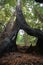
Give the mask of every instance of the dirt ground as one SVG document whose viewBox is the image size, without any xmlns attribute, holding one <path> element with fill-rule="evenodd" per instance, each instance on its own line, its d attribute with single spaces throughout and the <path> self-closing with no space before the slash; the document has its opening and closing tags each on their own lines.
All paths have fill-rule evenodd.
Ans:
<svg viewBox="0 0 43 65">
<path fill-rule="evenodd" d="M 19 51 L 16 51 L 16 52 L 9 52 L 9 53 L 6 53 L 0 58 L 0 65 L 43 65 L 43 54 L 41 55 L 41 54 L 39 54 L 37 52 L 38 51 L 37 47 L 32 47 L 30 46 L 30 48 L 28 50 L 30 52 L 26 53 L 24 52 L 27 49 L 27 47 L 24 47 L 22 48 L 20 47 L 18 48 Z M 20 51 L 22 51 L 20 52 Z M 36 52 L 35 52 L 36 51 Z"/>
<path fill-rule="evenodd" d="M 43 65 L 43 56 L 42 55 L 38 55 L 33 53 L 28 53 L 16 52 L 12 52 L 4 54 L 2 58 L 0 58 L 0 65 Z"/>
</svg>

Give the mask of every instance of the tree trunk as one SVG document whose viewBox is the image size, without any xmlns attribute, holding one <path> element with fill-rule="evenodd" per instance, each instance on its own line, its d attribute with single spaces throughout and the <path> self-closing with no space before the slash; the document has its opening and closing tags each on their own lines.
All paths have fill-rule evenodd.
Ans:
<svg viewBox="0 0 43 65">
<path fill-rule="evenodd" d="M 42 31 L 39 29 L 34 29 L 29 26 L 26 22 L 21 9 L 18 5 L 16 9 L 17 16 L 16 14 L 17 20 L 17 22 L 21 29 L 23 29 L 27 34 L 38 38 L 38 40 L 36 44 L 38 46 L 39 50 L 41 50 L 42 52 L 43 48 L 43 31 Z"/>
<path fill-rule="evenodd" d="M 34 36 L 38 38 L 38 41 L 37 44 L 39 46 L 39 48 L 42 48 L 43 49 L 43 31 L 39 30 L 39 29 L 34 29 L 30 27 L 26 22 L 21 9 L 20 6 L 18 6 L 16 7 L 16 22 L 14 27 L 14 31 L 11 33 L 11 35 L 9 36 L 9 38 L 6 39 L 2 43 L 0 47 L 0 54 L 5 51 L 6 48 L 7 49 L 8 48 L 8 49 L 11 49 L 12 47 L 16 47 L 17 48 L 16 46 L 16 38 L 17 38 L 17 34 L 18 34 L 18 32 L 20 29 L 23 29 L 28 35 Z M 12 42 L 14 42 L 14 45 L 13 44 Z M 41 42 L 42 39 L 42 42 Z M 39 43 L 41 43 L 39 44 Z M 15 45 L 15 46 L 14 46 Z M 40 46 L 41 45 L 41 46 Z"/>
</svg>

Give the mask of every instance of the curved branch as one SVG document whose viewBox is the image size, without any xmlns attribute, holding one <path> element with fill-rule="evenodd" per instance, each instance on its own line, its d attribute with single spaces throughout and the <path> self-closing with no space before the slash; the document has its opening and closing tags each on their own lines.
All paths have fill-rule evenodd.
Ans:
<svg viewBox="0 0 43 65">
<path fill-rule="evenodd" d="M 26 22 L 21 9 L 18 5 L 16 8 L 16 11 L 17 15 L 16 16 L 18 21 L 16 22 L 19 24 L 20 28 L 21 28 L 26 32 L 28 32 L 26 33 L 32 36 L 38 37 L 39 38 L 43 38 L 43 31 L 42 31 L 38 29 L 34 29 L 29 26 Z"/>
<path fill-rule="evenodd" d="M 10 36 L 9 38 L 5 39 L 2 43 L 0 47 L 0 55 L 6 50 L 4 49 L 11 48 L 13 44 L 12 41 L 13 39 L 15 43 L 16 46 L 16 41 L 17 35 L 19 30 L 22 29 L 28 34 L 32 36 L 34 36 L 41 39 L 43 42 L 43 31 L 42 31 L 38 29 L 34 29 L 29 26 L 26 22 L 21 9 L 18 5 L 16 8 L 16 21 L 15 25 L 14 30 Z M 13 38 L 14 36 L 14 40 Z"/>
</svg>

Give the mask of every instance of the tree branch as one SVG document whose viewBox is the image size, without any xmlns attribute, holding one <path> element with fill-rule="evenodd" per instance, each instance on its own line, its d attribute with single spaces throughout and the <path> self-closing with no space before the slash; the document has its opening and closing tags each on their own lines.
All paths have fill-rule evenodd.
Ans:
<svg viewBox="0 0 43 65">
<path fill-rule="evenodd" d="M 21 9 L 18 5 L 16 8 L 16 11 L 17 15 L 16 16 L 18 21 L 17 22 L 21 29 L 22 29 L 26 32 L 28 32 L 26 33 L 32 36 L 34 36 L 38 38 L 43 38 L 43 31 L 42 31 L 38 29 L 34 29 L 29 26 L 26 22 Z"/>
</svg>

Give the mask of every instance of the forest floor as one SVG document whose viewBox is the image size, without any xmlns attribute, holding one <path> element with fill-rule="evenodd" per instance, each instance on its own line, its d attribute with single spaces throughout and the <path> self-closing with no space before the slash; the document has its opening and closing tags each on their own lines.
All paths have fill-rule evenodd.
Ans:
<svg viewBox="0 0 43 65">
<path fill-rule="evenodd" d="M 29 46 L 31 47 L 28 49 L 28 54 L 27 52 L 23 52 L 25 51 L 27 47 L 23 47 L 23 49 L 20 47 L 18 47 L 18 50 L 20 51 L 13 52 L 9 52 L 8 54 L 8 52 L 3 55 L 0 59 L 0 65 L 43 65 L 43 53 L 42 56 L 39 52 L 38 54 L 38 48 L 36 47 Z M 21 51 L 21 49 L 22 49 L 22 50 Z"/>
<path fill-rule="evenodd" d="M 19 52 L 12 52 L 4 54 L 0 59 L 0 65 L 43 65 L 43 55 L 38 54 L 34 52 L 32 53 L 28 53 L 17 51 Z"/>
</svg>

